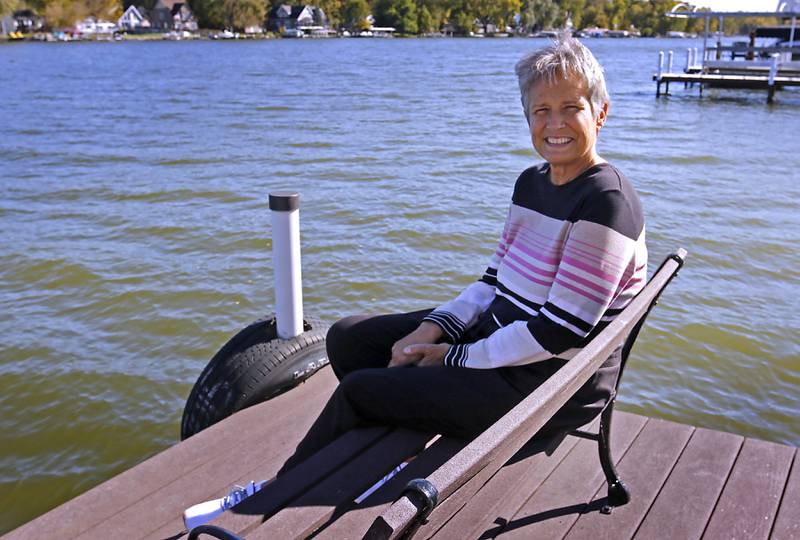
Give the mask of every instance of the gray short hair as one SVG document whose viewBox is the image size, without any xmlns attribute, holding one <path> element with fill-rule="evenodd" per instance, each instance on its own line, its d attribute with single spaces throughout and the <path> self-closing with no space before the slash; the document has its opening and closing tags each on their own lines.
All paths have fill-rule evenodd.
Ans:
<svg viewBox="0 0 800 540">
<path fill-rule="evenodd" d="M 553 43 L 526 55 L 516 64 L 515 71 L 518 78 L 521 95 L 521 100 L 526 118 L 528 118 L 528 99 L 530 88 L 541 80 L 552 84 L 559 78 L 567 78 L 571 76 L 577 76 L 585 82 L 588 90 L 590 102 L 595 119 L 599 115 L 603 105 L 611 101 L 607 91 L 602 67 L 588 48 L 567 34 L 562 34 L 555 39 Z"/>
</svg>

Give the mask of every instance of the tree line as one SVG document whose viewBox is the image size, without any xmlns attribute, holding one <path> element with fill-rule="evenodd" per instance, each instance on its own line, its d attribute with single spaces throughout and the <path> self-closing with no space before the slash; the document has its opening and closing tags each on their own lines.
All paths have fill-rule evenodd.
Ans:
<svg viewBox="0 0 800 540">
<path fill-rule="evenodd" d="M 570 20 L 575 29 L 595 27 L 623 30 L 637 29 L 643 36 L 665 35 L 668 31 L 681 31 L 700 34 L 704 29 L 704 21 L 700 19 L 676 19 L 663 16 L 676 4 L 674 0 L 312 0 L 313 5 L 324 10 L 329 27 L 356 31 L 369 28 L 368 16 L 372 15 L 375 26 L 391 26 L 401 35 L 434 34 L 446 29 L 456 34 L 468 34 L 480 28 L 488 29 L 492 26 L 503 32 L 508 26 L 516 32 L 525 34 L 545 29 L 564 28 Z M 0 0 L 0 15 L 10 13 L 17 9 L 30 8 L 43 16 L 51 27 L 67 27 L 88 16 L 115 21 L 130 4 L 152 9 L 157 0 Z M 239 30 L 249 26 L 264 25 L 269 11 L 272 7 L 289 2 L 277 0 L 187 0 L 201 28 L 231 28 Z M 725 19 L 725 34 L 745 34 L 758 25 L 771 24 L 770 19 Z M 717 31 L 717 20 L 712 20 L 711 31 Z"/>
</svg>

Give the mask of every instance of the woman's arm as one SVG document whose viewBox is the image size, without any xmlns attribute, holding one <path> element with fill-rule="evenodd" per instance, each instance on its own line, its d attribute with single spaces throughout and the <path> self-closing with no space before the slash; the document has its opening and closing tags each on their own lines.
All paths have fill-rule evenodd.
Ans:
<svg viewBox="0 0 800 540">
<path fill-rule="evenodd" d="M 483 275 L 478 281 L 471 284 L 454 299 L 438 307 L 424 319 L 437 325 L 442 329 L 444 337 L 451 343 L 457 342 L 466 330 L 474 324 L 480 314 L 486 310 L 494 299 L 497 280 L 497 271 L 503 258 L 507 252 L 509 236 L 511 232 L 510 214 L 509 210 L 501 237 L 495 250 L 490 259 L 489 264 Z"/>
<path fill-rule="evenodd" d="M 602 192 L 591 201 L 587 210 L 573 226 L 566 241 L 547 300 L 537 315 L 526 321 L 517 321 L 497 331 L 487 338 L 471 344 L 459 344 L 451 346 L 443 360 L 445 365 L 478 368 L 490 368 L 531 363 L 548 359 L 581 345 L 600 321 L 612 318 L 643 286 L 642 274 L 646 272 L 643 227 L 619 191 Z"/>
</svg>

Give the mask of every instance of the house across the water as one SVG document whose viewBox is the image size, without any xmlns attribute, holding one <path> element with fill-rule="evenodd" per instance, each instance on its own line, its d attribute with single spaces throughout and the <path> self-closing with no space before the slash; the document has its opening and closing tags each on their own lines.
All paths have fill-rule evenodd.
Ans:
<svg viewBox="0 0 800 540">
<path fill-rule="evenodd" d="M 119 30 L 128 32 L 147 31 L 150 29 L 151 25 L 149 19 L 135 5 L 130 5 L 125 11 L 122 16 L 118 19 L 117 24 Z"/>
<path fill-rule="evenodd" d="M 322 9 L 311 5 L 298 5 L 280 4 L 269 10 L 267 20 L 267 30 L 290 37 L 317 36 L 328 36 L 328 18 Z"/>
</svg>

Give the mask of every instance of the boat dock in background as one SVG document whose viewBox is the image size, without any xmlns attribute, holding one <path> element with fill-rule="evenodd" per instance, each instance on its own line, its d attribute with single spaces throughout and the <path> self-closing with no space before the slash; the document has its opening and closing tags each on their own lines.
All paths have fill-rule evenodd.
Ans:
<svg viewBox="0 0 800 540">
<path fill-rule="evenodd" d="M 797 27 L 797 20 L 800 15 L 800 1 L 794 0 L 779 3 L 779 12 L 730 12 L 696 11 L 685 3 L 678 4 L 665 16 L 675 18 L 705 18 L 705 28 L 702 53 L 698 54 L 698 48 L 687 49 L 685 66 L 682 71 L 673 71 L 674 62 L 673 51 L 659 53 L 658 68 L 652 79 L 656 82 L 656 96 L 669 95 L 670 82 L 683 83 L 686 88 L 697 84 L 701 96 L 704 87 L 752 89 L 765 90 L 767 94 L 767 102 L 772 103 L 776 91 L 785 87 L 800 86 L 800 31 Z M 773 17 L 785 22 L 790 21 L 789 25 L 759 29 L 750 36 L 750 43 L 742 42 L 731 45 L 721 45 L 725 17 Z M 712 17 L 718 20 L 717 40 L 715 46 L 708 47 L 709 28 Z M 756 46 L 755 37 L 776 38 L 776 43 L 764 46 Z"/>
</svg>

